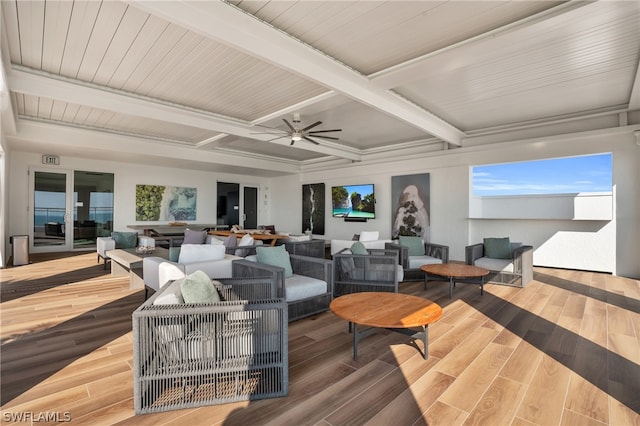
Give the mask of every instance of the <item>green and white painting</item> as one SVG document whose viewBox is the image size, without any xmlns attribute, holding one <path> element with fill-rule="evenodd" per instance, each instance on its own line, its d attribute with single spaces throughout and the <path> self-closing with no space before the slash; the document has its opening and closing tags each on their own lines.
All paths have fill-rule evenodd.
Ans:
<svg viewBox="0 0 640 426">
<path fill-rule="evenodd" d="M 136 185 L 136 186 L 136 221 L 173 221 L 196 220 L 196 212 L 197 188 L 151 185 Z"/>
</svg>

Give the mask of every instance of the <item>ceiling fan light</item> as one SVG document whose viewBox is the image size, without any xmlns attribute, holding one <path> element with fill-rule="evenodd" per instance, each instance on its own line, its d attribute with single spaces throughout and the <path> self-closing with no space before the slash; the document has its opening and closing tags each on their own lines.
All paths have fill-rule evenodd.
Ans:
<svg viewBox="0 0 640 426">
<path fill-rule="evenodd" d="M 294 141 L 300 141 L 302 138 L 301 134 L 298 132 L 296 132 L 291 135 L 291 140 Z"/>
</svg>

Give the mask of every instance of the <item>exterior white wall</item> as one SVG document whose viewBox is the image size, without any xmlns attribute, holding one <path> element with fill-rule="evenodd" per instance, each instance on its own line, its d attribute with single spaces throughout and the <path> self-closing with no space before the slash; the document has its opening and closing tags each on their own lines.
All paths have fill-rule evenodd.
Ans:
<svg viewBox="0 0 640 426">
<path fill-rule="evenodd" d="M 114 173 L 114 230 L 126 231 L 128 225 L 151 223 L 149 222 L 135 222 L 135 189 L 137 184 L 184 186 L 197 188 L 196 223 L 216 223 L 217 181 L 245 184 L 258 187 L 259 211 L 259 223 L 270 220 L 269 204 L 263 193 L 264 184 L 258 177 L 229 174 L 225 174 L 160 167 L 135 165 L 131 164 L 101 161 L 70 157 L 61 157 L 59 166 L 46 167 L 51 170 L 81 170 Z M 4 241 L 5 249 L 9 248 L 8 243 L 9 235 L 29 234 L 29 216 L 28 207 L 30 203 L 28 168 L 33 167 L 44 167 L 41 163 L 41 155 L 21 152 L 12 152 L 9 176 L 12 183 L 9 196 L 11 201 L 8 206 L 8 234 Z"/>
</svg>

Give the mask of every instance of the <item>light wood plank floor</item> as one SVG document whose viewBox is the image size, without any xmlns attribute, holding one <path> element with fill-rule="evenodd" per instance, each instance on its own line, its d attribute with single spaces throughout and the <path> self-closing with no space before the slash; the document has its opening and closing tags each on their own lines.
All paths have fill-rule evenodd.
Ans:
<svg viewBox="0 0 640 426">
<path fill-rule="evenodd" d="M 420 282 L 403 283 L 400 291 L 433 299 L 444 307 L 444 317 L 430 327 L 429 360 L 422 359 L 422 344 L 397 333 L 378 331 L 360 342 L 358 362 L 352 360 L 352 342 L 346 323 L 328 312 L 289 324 L 290 393 L 288 397 L 199 408 L 137 417 L 133 415 L 131 313 L 143 300 L 143 291 L 129 291 L 127 279 L 111 277 L 96 261 L 95 253 L 33 256 L 32 264 L 1 270 L 1 423 L 29 423 L 45 415 L 56 415 L 58 420 L 70 418 L 73 424 L 288 425 L 412 425 L 416 424 L 445 425 L 467 424 L 498 425 L 639 425 L 640 421 L 640 281 L 605 274 L 536 268 L 534 280 L 524 289 L 487 284 L 483 297 L 476 286 L 459 284 L 450 301 L 446 283 L 435 283 L 425 292 Z"/>
</svg>

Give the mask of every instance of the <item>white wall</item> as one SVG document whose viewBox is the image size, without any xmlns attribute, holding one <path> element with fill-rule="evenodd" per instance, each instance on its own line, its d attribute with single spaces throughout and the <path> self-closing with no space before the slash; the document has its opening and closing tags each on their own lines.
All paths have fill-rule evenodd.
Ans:
<svg viewBox="0 0 640 426">
<path fill-rule="evenodd" d="M 225 174 L 150 166 L 141 166 L 130 164 L 92 160 L 70 157 L 61 157 L 59 166 L 47 167 L 52 170 L 81 170 L 114 173 L 114 230 L 125 231 L 128 225 L 148 223 L 135 221 L 135 189 L 137 184 L 184 186 L 197 188 L 196 223 L 216 223 L 217 181 L 254 185 L 259 188 L 259 223 L 270 221 L 270 202 L 264 196 L 262 179 L 252 176 Z M 27 211 L 30 197 L 27 170 L 31 167 L 44 167 L 41 163 L 41 155 L 21 152 L 12 152 L 9 174 L 11 183 L 9 207 L 6 212 L 8 216 L 8 235 L 29 234 L 29 215 Z M 8 246 L 8 236 L 5 240 L 5 250 Z"/>
<path fill-rule="evenodd" d="M 389 238 L 391 231 L 391 176 L 430 172 L 431 196 L 431 241 L 449 246 L 451 260 L 464 260 L 464 247 L 488 236 L 510 236 L 512 240 L 534 245 L 534 261 L 535 265 L 603 271 L 633 277 L 640 277 L 640 174 L 640 151 L 631 132 L 622 133 L 614 129 L 610 132 L 598 131 L 503 143 L 497 148 L 488 149 L 480 145 L 474 147 L 444 151 L 398 162 L 369 165 L 352 164 L 330 170 L 305 172 L 299 184 L 325 182 L 327 206 L 325 213 L 325 239 L 345 239 L 362 230 L 379 230 L 382 238 Z M 474 165 L 600 153 L 613 151 L 614 177 L 614 195 L 603 202 L 614 202 L 612 220 L 549 220 L 515 219 L 501 220 L 471 219 L 469 214 L 470 166 Z M 364 223 L 347 222 L 331 217 L 330 194 L 331 185 L 375 183 L 377 219 Z M 301 197 L 287 197 L 282 195 L 273 211 L 287 212 L 287 223 L 301 224 Z M 294 183 L 287 181 L 287 191 L 292 192 Z"/>
</svg>

